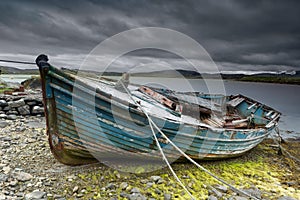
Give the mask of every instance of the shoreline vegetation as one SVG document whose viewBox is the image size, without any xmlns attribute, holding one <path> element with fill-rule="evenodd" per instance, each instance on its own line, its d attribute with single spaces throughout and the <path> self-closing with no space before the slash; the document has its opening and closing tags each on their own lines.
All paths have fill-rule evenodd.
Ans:
<svg viewBox="0 0 300 200">
<path fill-rule="evenodd" d="M 257 77 L 253 76 L 255 77 L 244 77 L 240 79 L 234 80 L 235 81 L 252 82 L 269 83 L 286 84 L 300 85 L 300 77 Z"/>
</svg>

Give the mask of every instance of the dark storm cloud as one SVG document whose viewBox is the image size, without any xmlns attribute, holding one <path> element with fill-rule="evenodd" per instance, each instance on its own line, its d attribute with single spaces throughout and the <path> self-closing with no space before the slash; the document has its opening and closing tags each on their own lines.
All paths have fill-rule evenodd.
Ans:
<svg viewBox="0 0 300 200">
<path fill-rule="evenodd" d="M 297 69 L 300 65 L 300 11 L 300 1 L 286 1 L 272 0 L 260 1 L 232 0 L 216 1 L 141 1 L 98 1 L 94 0 L 86 1 L 18 1 L 2 0 L 0 4 L 0 54 L 25 56 L 46 53 L 66 60 L 76 58 L 82 58 L 99 43 L 105 39 L 122 31 L 146 26 L 170 28 L 188 35 L 200 43 L 210 54 L 223 70 L 246 70 L 272 70 Z M 136 56 L 172 57 L 172 55 L 154 51 L 136 53 Z"/>
</svg>

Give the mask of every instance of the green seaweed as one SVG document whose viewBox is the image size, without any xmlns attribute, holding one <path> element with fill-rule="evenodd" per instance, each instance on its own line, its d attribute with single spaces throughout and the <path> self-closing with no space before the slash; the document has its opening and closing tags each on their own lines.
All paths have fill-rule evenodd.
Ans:
<svg viewBox="0 0 300 200">
<path fill-rule="evenodd" d="M 288 186 L 283 184 L 283 177 L 295 175 L 292 171 L 287 173 L 286 167 L 282 167 L 282 163 L 276 160 L 285 160 L 277 155 L 277 151 L 271 148 L 267 145 L 260 145 L 252 152 L 239 158 L 220 161 L 201 162 L 200 164 L 213 173 L 238 189 L 244 189 L 256 187 L 262 191 L 262 198 L 269 199 L 276 199 L 283 195 L 300 199 L 300 192 L 298 188 Z M 101 167 L 101 169 L 78 173 L 76 183 L 79 186 L 80 190 L 85 189 L 84 197 L 81 199 L 109 199 L 113 197 L 120 199 L 126 199 L 119 196 L 123 192 L 130 193 L 132 188 L 138 188 L 143 195 L 149 198 L 160 199 L 164 199 L 164 193 L 170 194 L 173 199 L 189 199 L 188 195 L 178 183 L 167 168 L 162 169 L 151 173 L 124 173 L 105 167 Z M 209 195 L 209 188 L 213 186 L 222 184 L 206 173 L 190 163 L 176 163 L 172 165 L 178 176 L 194 197 L 198 199 L 206 199 Z M 69 184 L 62 193 L 70 199 L 76 199 L 76 196 L 72 192 L 74 184 Z M 147 182 L 151 182 L 149 178 L 153 175 L 158 175 L 164 180 L 159 183 L 147 187 Z M 105 187 L 110 183 L 115 184 L 115 189 L 111 190 Z M 123 190 L 119 185 L 123 182 L 127 182 L 128 187 Z M 229 198 L 233 191 L 228 188 L 230 190 L 223 197 Z M 138 171 L 142 171 L 144 167 L 140 167 Z"/>
</svg>

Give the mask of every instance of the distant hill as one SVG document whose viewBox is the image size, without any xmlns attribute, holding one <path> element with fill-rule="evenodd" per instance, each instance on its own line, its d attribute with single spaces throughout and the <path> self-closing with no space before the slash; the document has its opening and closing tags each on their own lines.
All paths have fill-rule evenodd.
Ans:
<svg viewBox="0 0 300 200">
<path fill-rule="evenodd" d="M 186 70 L 164 70 L 160 71 L 148 72 L 135 73 L 131 74 L 131 76 L 135 76 L 150 77 L 179 77 L 183 76 L 187 78 L 199 78 L 201 76 L 198 72 Z"/>
<path fill-rule="evenodd" d="M 183 76 L 189 78 L 202 78 L 200 77 L 204 76 L 207 78 L 217 78 L 221 75 L 223 79 L 240 79 L 244 77 L 300 77 L 300 71 L 296 71 L 294 74 L 278 73 L 280 74 L 268 73 L 260 73 L 251 75 L 243 74 L 223 74 L 225 73 L 218 74 L 214 74 L 204 73 L 200 74 L 200 73 L 194 71 L 184 70 L 161 70 L 163 71 L 159 71 L 140 73 L 136 73 L 132 74 L 132 76 L 136 76 L 155 77 L 174 77 Z"/>
<path fill-rule="evenodd" d="M 229 80 L 241 81 L 254 82 L 261 82 L 276 83 L 291 84 L 295 84 L 300 85 L 300 71 L 296 71 L 296 72 L 291 74 L 283 73 L 273 74 L 275 73 L 261 73 L 250 75 L 243 74 L 209 74 L 205 73 L 201 74 L 197 72 L 193 71 L 183 70 L 166 70 L 162 71 L 158 71 L 147 73 L 136 73 L 131 75 L 134 76 L 155 77 L 178 77 L 182 76 L 186 78 L 201 78 L 216 79 L 220 78 L 220 75 L 221 75 L 222 79 Z"/>
<path fill-rule="evenodd" d="M 149 72 L 133 73 L 132 72 L 131 76 L 136 77 L 138 76 L 143 77 L 161 77 L 174 78 L 178 77 L 193 78 L 201 78 L 203 77 L 211 79 L 215 79 L 220 77 L 220 75 L 223 79 L 230 80 L 240 81 L 261 82 L 281 83 L 294 84 L 300 84 L 300 71 L 296 71 L 293 73 L 280 73 L 276 74 L 272 73 L 261 73 L 250 75 L 244 74 L 214 74 L 203 73 L 201 74 L 195 71 L 185 70 L 179 69 L 181 70 L 165 70 Z M 39 74 L 38 69 L 22 69 L 11 67 L 0 66 L 1 74 Z M 82 76 L 83 75 L 92 77 L 96 77 L 101 75 L 108 76 L 120 76 L 123 74 L 120 72 L 108 72 L 100 73 L 102 72 L 84 71 L 80 71 Z M 74 69 L 62 68 L 62 70 L 68 73 L 76 74 L 78 70 Z"/>
<path fill-rule="evenodd" d="M 0 66 L 0 70 L 1 72 L 0 74 L 37 74 L 39 73 L 38 69 L 21 69 L 12 67 Z"/>
</svg>

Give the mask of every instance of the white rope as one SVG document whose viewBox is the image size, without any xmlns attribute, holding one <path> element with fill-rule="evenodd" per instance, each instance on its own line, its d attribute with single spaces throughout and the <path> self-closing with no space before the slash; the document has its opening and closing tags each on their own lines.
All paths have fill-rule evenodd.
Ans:
<svg viewBox="0 0 300 200">
<path fill-rule="evenodd" d="M 258 200 L 260 200 L 259 199 L 243 191 L 236 188 L 222 179 L 218 177 L 202 166 L 195 161 L 191 158 L 184 152 L 171 141 L 155 124 L 156 129 L 157 127 L 158 129 L 158 130 L 169 143 L 178 151 L 187 159 L 194 164 L 199 168 L 217 180 L 226 185 L 235 191 L 236 191 L 241 194 L 245 195 L 253 199 Z"/>
<path fill-rule="evenodd" d="M 171 166 L 162 149 L 159 142 L 157 137 L 153 128 L 153 124 L 156 128 L 157 127 L 155 123 L 152 120 L 146 111 L 142 108 L 140 104 L 138 104 L 134 98 L 133 98 L 131 94 L 121 81 L 120 82 L 128 94 L 129 96 L 132 100 L 141 110 L 146 116 L 149 122 L 149 123 L 151 130 L 152 133 L 155 139 L 156 143 L 163 158 L 163 159 L 166 163 L 171 172 L 175 178 L 179 183 L 183 189 L 187 192 L 190 197 L 194 200 L 195 198 L 188 190 L 179 178 Z"/>
<path fill-rule="evenodd" d="M 149 122 L 150 127 L 153 134 L 160 150 L 166 162 L 173 174 L 177 180 L 188 193 L 189 194 L 191 195 L 173 170 L 166 158 L 161 148 L 154 131 L 152 125 L 156 128 L 159 132 L 173 147 L 187 159 L 192 163 L 205 172 L 217 180 L 231 188 L 233 190 L 237 192 L 255 200 L 259 200 L 258 198 L 251 195 L 243 191 L 238 189 L 215 175 L 205 168 L 199 164 L 191 158 L 169 139 L 153 121 L 148 114 L 141 106 L 141 105 L 136 102 L 129 91 L 128 92 L 127 86 L 126 88 L 122 82 L 121 83 L 125 90 L 128 94 L 129 96 L 134 102 L 141 110 L 146 116 Z M 190 197 L 194 198 L 193 196 Z"/>
<path fill-rule="evenodd" d="M 279 143 L 273 135 L 272 138 L 274 141 L 278 146 L 279 150 L 280 150 L 286 153 L 289 158 L 290 156 L 290 158 L 295 160 L 296 162 L 300 163 L 300 159 L 299 159 L 292 155 L 283 147 L 282 146 L 280 143 L 280 141 Z M 280 132 L 278 126 L 276 126 L 275 129 L 275 131 L 278 135 L 281 141 L 283 140 L 281 134 L 280 136 Z"/>
</svg>

